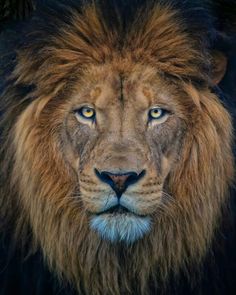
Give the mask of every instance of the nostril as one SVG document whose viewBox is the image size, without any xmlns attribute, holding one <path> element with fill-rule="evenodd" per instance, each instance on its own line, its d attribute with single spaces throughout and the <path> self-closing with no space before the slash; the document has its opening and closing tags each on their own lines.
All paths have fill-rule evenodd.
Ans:
<svg viewBox="0 0 236 295">
<path fill-rule="evenodd" d="M 126 185 L 128 186 L 133 184 L 139 181 L 145 174 L 145 170 L 142 171 L 142 172 L 138 174 L 134 172 L 130 172 L 128 177 L 126 181 Z"/>
<path fill-rule="evenodd" d="M 136 183 L 137 182 L 145 175 L 145 170 L 138 174 L 138 173 L 132 171 L 121 173 L 113 173 L 108 171 L 104 171 L 100 172 L 96 169 L 95 168 L 95 173 L 100 180 L 105 183 L 106 183 L 112 187 L 112 188 L 116 193 L 119 198 L 122 194 L 127 188 L 129 186 Z"/>
</svg>

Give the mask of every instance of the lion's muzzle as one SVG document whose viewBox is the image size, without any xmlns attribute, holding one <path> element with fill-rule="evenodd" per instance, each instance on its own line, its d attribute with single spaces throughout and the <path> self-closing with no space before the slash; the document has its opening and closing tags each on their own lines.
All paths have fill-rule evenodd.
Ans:
<svg viewBox="0 0 236 295">
<path fill-rule="evenodd" d="M 151 217 L 137 214 L 135 211 L 135 205 L 127 201 L 125 197 L 122 197 L 127 188 L 138 183 L 142 179 L 145 174 L 145 170 L 143 170 L 139 173 L 132 171 L 115 173 L 107 171 L 99 171 L 95 168 L 95 173 L 100 181 L 111 187 L 114 193 L 112 198 L 113 202 L 107 201 L 105 208 L 103 210 L 92 215 L 90 222 L 91 228 L 97 232 L 102 238 L 113 242 L 122 241 L 126 243 L 131 243 L 143 237 L 151 229 Z"/>
</svg>

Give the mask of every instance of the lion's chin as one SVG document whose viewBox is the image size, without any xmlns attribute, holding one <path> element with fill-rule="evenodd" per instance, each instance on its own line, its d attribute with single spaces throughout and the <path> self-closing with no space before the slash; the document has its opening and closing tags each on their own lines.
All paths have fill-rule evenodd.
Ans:
<svg viewBox="0 0 236 295">
<path fill-rule="evenodd" d="M 112 242 L 123 242 L 127 244 L 130 244 L 142 238 L 146 234 L 150 231 L 151 227 L 151 218 L 147 216 L 143 217 L 144 216 L 139 216 L 132 213 L 118 213 L 114 214 L 110 213 L 105 213 L 98 215 L 93 215 L 90 220 L 90 224 L 91 228 L 99 234 L 103 239 L 108 240 Z"/>
</svg>

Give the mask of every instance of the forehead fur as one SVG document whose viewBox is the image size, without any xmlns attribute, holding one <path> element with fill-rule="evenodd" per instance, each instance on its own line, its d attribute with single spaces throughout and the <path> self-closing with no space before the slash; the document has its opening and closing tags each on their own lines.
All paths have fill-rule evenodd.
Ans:
<svg viewBox="0 0 236 295">
<path fill-rule="evenodd" d="M 46 95 L 52 96 L 66 88 L 79 78 L 87 67 L 91 65 L 102 65 L 111 63 L 121 74 L 131 69 L 133 64 L 142 64 L 149 65 L 161 74 L 174 79 L 189 80 L 193 82 L 208 82 L 208 75 L 207 52 L 200 39 L 199 33 L 190 28 L 183 16 L 184 12 L 172 3 L 158 1 L 145 7 L 137 6 L 128 18 L 122 9 L 112 1 L 106 1 L 106 6 L 102 0 L 84 5 L 72 5 L 55 4 L 54 11 L 51 11 L 52 7 L 46 7 L 40 17 L 41 21 L 36 17 L 32 20 L 31 27 L 37 26 L 37 30 L 29 33 L 24 46 L 19 50 L 18 61 L 14 74 L 17 84 L 33 84 Z"/>
</svg>

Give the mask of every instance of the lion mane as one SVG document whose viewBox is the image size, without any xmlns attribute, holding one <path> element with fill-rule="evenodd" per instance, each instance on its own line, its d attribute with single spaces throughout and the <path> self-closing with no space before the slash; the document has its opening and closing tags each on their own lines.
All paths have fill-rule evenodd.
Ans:
<svg viewBox="0 0 236 295">
<path fill-rule="evenodd" d="M 1 137 L 0 158 L 0 215 L 2 234 L 11 248 L 8 252 L 12 258 L 15 252 L 22 254 L 25 262 L 39 254 L 44 257 L 43 263 L 56 277 L 58 281 L 72 286 L 80 294 L 105 295 L 174 293 L 183 280 L 196 295 L 199 281 L 204 280 L 205 269 L 210 257 L 215 272 L 215 245 L 219 243 L 223 223 L 230 214 L 230 195 L 234 174 L 234 164 L 232 148 L 233 128 L 230 114 L 220 100 L 212 76 L 213 53 L 216 32 L 211 15 L 207 9 L 176 1 L 156 1 L 143 4 L 139 0 L 133 5 L 120 1 L 93 1 L 82 5 L 72 1 L 61 1 L 60 4 L 47 5 L 35 15 L 25 29 L 25 40 L 18 47 L 12 72 L 7 75 L 0 105 L 2 114 L 0 122 Z M 58 135 L 62 124 L 58 118 L 64 110 L 64 103 L 72 94 L 79 79 L 83 77 L 89 67 L 113 67 L 123 75 L 128 71 L 135 71 L 133 65 L 154 69 L 166 81 L 186 97 L 185 114 L 187 122 L 180 154 L 165 183 L 169 194 L 173 199 L 155 214 L 151 232 L 131 245 L 126 245 L 121 242 L 114 243 L 104 240 L 90 229 L 86 211 L 81 200 L 75 193 L 79 190 L 77 177 L 63 153 L 63 135 Z"/>
</svg>

